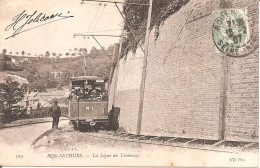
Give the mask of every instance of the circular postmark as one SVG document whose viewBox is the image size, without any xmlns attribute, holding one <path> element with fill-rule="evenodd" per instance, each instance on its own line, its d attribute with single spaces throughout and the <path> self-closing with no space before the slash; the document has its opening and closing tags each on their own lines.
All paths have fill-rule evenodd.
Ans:
<svg viewBox="0 0 260 168">
<path fill-rule="evenodd" d="M 221 11 L 214 11 L 213 14 L 214 19 L 213 30 L 213 34 L 214 42 L 216 46 L 220 52 L 225 53 L 229 56 L 239 57 L 247 55 L 255 50 L 256 47 L 254 43 L 255 39 L 250 36 L 250 30 L 247 21 L 246 9 L 225 9 Z"/>
</svg>

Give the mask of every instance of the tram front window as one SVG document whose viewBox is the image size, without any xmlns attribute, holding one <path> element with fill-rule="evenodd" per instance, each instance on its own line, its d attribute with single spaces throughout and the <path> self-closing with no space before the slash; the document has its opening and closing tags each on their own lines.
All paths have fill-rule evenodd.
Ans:
<svg viewBox="0 0 260 168">
<path fill-rule="evenodd" d="M 87 81 L 73 81 L 72 84 L 72 88 L 69 99 L 71 100 L 80 99 L 89 100 L 106 101 L 107 99 L 107 94 L 105 88 L 105 83 L 103 82 Z"/>
</svg>

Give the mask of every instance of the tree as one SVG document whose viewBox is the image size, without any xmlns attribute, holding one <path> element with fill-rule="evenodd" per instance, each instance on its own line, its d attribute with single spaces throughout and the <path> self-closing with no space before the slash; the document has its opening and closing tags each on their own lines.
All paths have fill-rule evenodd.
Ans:
<svg viewBox="0 0 260 168">
<path fill-rule="evenodd" d="M 76 48 L 74 48 L 75 53 L 77 53 L 78 49 Z"/>
<path fill-rule="evenodd" d="M 12 52 L 9 52 L 10 55 L 12 55 Z"/>
<path fill-rule="evenodd" d="M 50 78 L 46 81 L 46 88 L 56 88 L 58 83 L 56 83 L 58 82 Z"/>
<path fill-rule="evenodd" d="M 4 55 L 6 54 L 7 50 L 6 49 L 2 49 L 4 50 L 2 51 Z"/>
<path fill-rule="evenodd" d="M 64 55 L 69 56 L 70 54 L 68 52 Z"/>
<path fill-rule="evenodd" d="M 16 55 L 19 55 L 19 52 L 16 52 Z"/>
<path fill-rule="evenodd" d="M 15 81 L 7 81 L 4 83 L 0 83 L 0 96 L 1 98 L 3 103 L 6 103 L 8 108 L 15 104 L 23 99 L 25 93 L 23 91 L 19 86 L 19 83 Z"/>
<path fill-rule="evenodd" d="M 46 57 L 48 58 L 50 55 L 49 51 L 46 51 L 45 56 Z"/>
<path fill-rule="evenodd" d="M 93 57 L 98 56 L 99 51 L 97 50 L 99 49 L 97 49 L 93 46 L 90 51 L 90 53 Z"/>
<path fill-rule="evenodd" d="M 82 55 L 83 51 L 83 48 L 80 48 L 79 51 L 79 55 Z"/>
<path fill-rule="evenodd" d="M 27 92 L 29 85 L 27 83 L 23 83 L 20 88 L 21 88 L 21 89 L 25 94 Z"/>
<path fill-rule="evenodd" d="M 86 55 L 85 56 L 87 55 L 87 50 L 88 49 L 84 48 L 82 50 L 82 55 Z"/>
<path fill-rule="evenodd" d="M 28 56 L 32 55 L 30 54 L 32 53 L 28 53 Z"/>
<path fill-rule="evenodd" d="M 55 57 L 57 54 L 54 52 L 51 54 Z"/>
<path fill-rule="evenodd" d="M 96 47 L 93 46 L 90 51 L 90 55 L 91 54 L 97 53 L 97 51 Z"/>
<path fill-rule="evenodd" d="M 113 43 L 115 44 L 111 44 L 106 50 L 106 54 L 107 52 L 108 56 L 112 57 L 113 56 L 114 48 L 115 47 L 116 47 L 114 55 L 115 54 L 116 55 L 120 54 L 118 52 L 119 44 L 117 43 Z"/>
<path fill-rule="evenodd" d="M 24 55 L 25 53 L 25 51 L 22 51 L 21 54 Z"/>
</svg>

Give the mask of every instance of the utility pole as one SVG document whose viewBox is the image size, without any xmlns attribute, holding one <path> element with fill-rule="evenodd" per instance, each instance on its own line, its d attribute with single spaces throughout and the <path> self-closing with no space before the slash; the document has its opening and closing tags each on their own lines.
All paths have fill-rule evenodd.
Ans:
<svg viewBox="0 0 260 168">
<path fill-rule="evenodd" d="M 115 105 L 117 90 L 117 83 L 118 79 L 119 75 L 118 77 L 119 69 L 119 63 L 122 50 L 123 37 L 124 33 L 125 26 L 125 22 L 124 20 L 123 28 L 121 34 L 119 49 L 118 55 L 117 58 L 117 62 L 114 68 L 114 75 L 116 74 L 117 76 L 115 80 L 115 83 L 113 91 L 113 98 L 112 105 L 116 106 Z M 111 80 L 112 82 L 112 78 L 111 76 Z"/>
<path fill-rule="evenodd" d="M 110 72 L 108 84 L 108 95 L 110 95 L 110 89 L 109 89 L 111 84 L 112 78 L 114 72 L 115 64 L 116 54 L 115 56 L 116 47 L 117 49 L 116 45 L 114 45 L 113 50 L 113 54 L 112 58 L 113 62 L 111 63 L 111 67 Z M 110 108 L 109 106 L 108 109 Z"/>
<path fill-rule="evenodd" d="M 86 76 L 87 75 L 87 71 L 86 58 L 85 59 L 86 56 L 84 52 L 84 75 Z"/>
<path fill-rule="evenodd" d="M 225 127 L 226 109 L 226 97 L 227 79 L 228 63 L 228 59 L 226 54 L 224 54 L 222 59 L 221 72 L 222 72 L 221 76 L 221 80 L 220 97 L 219 115 L 219 129 L 218 134 L 219 140 L 224 140 L 225 138 Z"/>
<path fill-rule="evenodd" d="M 111 67 L 110 74 L 109 78 L 110 77 L 109 81 L 109 85 L 110 85 L 112 78 L 113 73 L 115 66 L 115 64 L 116 60 L 115 62 L 116 56 L 115 54 L 116 50 L 117 47 L 116 46 L 116 43 L 113 48 L 112 62 Z"/>
<path fill-rule="evenodd" d="M 140 90 L 139 108 L 138 114 L 137 129 L 136 134 L 139 135 L 141 130 L 142 117 L 143 111 L 144 98 L 145 84 L 146 74 L 147 64 L 148 52 L 149 46 L 149 42 L 150 28 L 151 18 L 152 8 L 153 0 L 150 0 L 149 5 L 148 15 L 147 22 L 146 32 L 145 41 L 145 45 L 144 54 L 143 63 L 142 74 Z"/>
</svg>

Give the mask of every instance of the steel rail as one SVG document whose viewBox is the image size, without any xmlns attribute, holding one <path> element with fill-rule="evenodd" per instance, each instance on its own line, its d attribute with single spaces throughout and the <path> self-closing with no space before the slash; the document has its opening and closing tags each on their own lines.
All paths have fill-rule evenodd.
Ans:
<svg viewBox="0 0 260 168">
<path fill-rule="evenodd" d="M 145 140 L 145 141 L 128 140 L 125 139 L 113 138 L 107 136 L 105 137 L 94 135 L 92 134 L 94 133 L 88 133 L 84 132 L 86 133 L 82 133 L 96 138 L 105 139 L 119 141 L 127 142 L 138 143 L 154 145 L 161 146 L 166 146 L 173 147 L 184 148 L 197 150 L 210 151 L 216 152 L 231 153 L 240 154 L 237 152 L 228 151 L 222 150 L 210 149 L 194 147 L 185 146 L 169 144 L 161 143 L 154 143 L 150 141 Z"/>
</svg>

